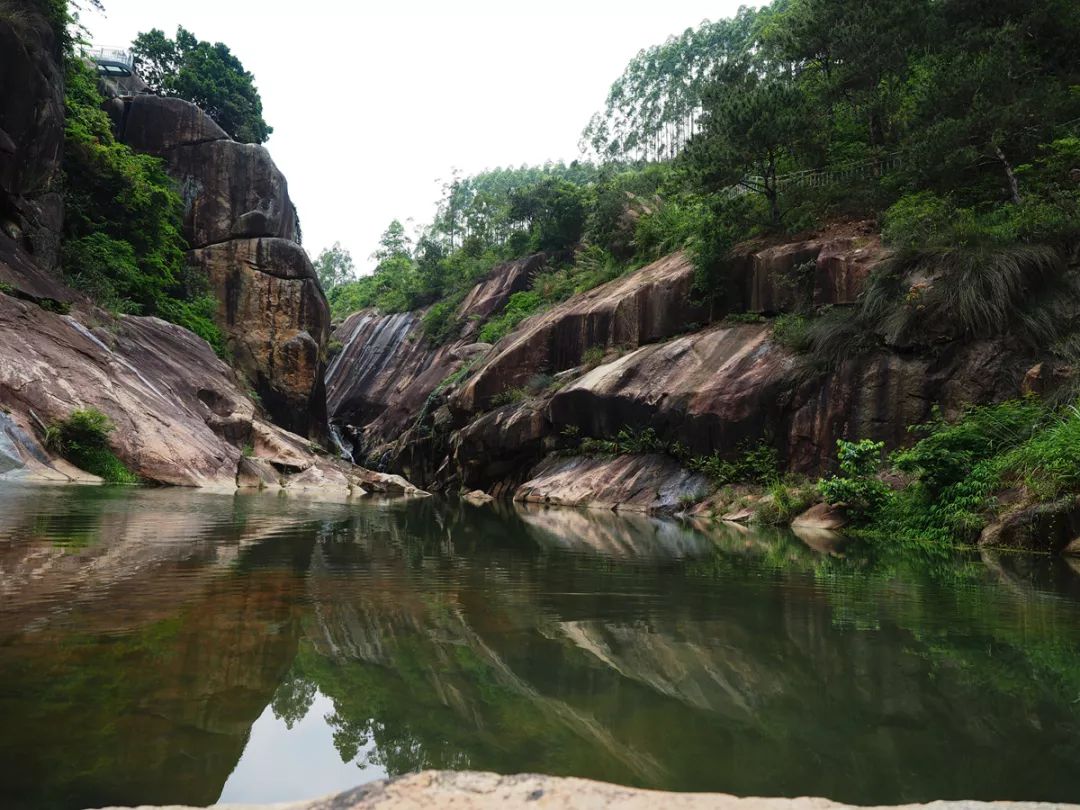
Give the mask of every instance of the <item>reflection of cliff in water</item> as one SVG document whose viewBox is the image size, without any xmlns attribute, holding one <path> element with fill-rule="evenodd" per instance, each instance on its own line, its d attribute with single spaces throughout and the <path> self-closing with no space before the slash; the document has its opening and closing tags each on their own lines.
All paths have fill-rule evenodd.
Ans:
<svg viewBox="0 0 1080 810">
<path fill-rule="evenodd" d="M 394 774 L 433 766 L 569 774 L 676 789 L 721 789 L 743 794 L 812 794 L 859 801 L 1002 796 L 1067 798 L 1071 787 L 1061 779 L 1080 750 L 1080 718 L 1068 674 L 1080 664 L 1080 632 L 1055 624 L 1053 602 L 1014 601 L 1007 593 L 951 590 L 919 583 L 904 585 L 884 579 L 835 580 L 826 565 L 817 573 L 789 538 L 774 537 L 772 551 L 753 545 L 750 553 L 795 561 L 806 574 L 765 573 L 756 581 L 694 578 L 682 570 L 540 555 L 527 563 L 497 551 L 458 557 L 451 540 L 435 555 L 409 560 L 412 537 L 390 530 L 379 543 L 360 539 L 315 553 L 311 581 L 315 618 L 307 627 L 297 667 L 337 706 L 332 720 L 346 758 L 373 740 L 376 761 Z M 979 765 L 957 768 L 957 752 L 980 751 Z M 372 579 L 358 584 L 342 574 L 363 566 Z M 1048 638 L 1032 637 L 1027 621 L 1049 629 Z M 751 542 L 733 535 L 719 545 Z"/>
<path fill-rule="evenodd" d="M 1080 625 L 1074 597 L 1079 578 L 1063 565 L 1016 556 L 936 560 L 934 569 L 912 557 L 819 554 L 790 535 L 729 529 L 707 536 L 661 521 L 584 512 L 475 507 L 436 501 L 357 507 L 271 498 L 210 498 L 179 493 L 65 490 L 54 503 L 38 490 L 33 505 L 1 492 L 0 589 L 0 708 L 8 733 L 0 739 L 1 804 L 15 808 L 214 801 L 246 745 L 251 725 L 267 706 L 290 723 L 306 715 L 318 690 L 334 703 L 327 720 L 342 758 L 369 757 L 392 774 L 430 767 L 571 774 L 651 787 L 777 795 L 823 795 L 860 803 L 947 798 L 1075 799 L 1074 765 L 1080 750 Z"/>
<path fill-rule="evenodd" d="M 120 496 L 117 490 L 57 490 L 36 498 L 66 498 L 75 505 L 71 509 L 39 507 L 36 520 L 14 525 L 19 500 L 9 490 L 3 493 L 6 535 L 18 541 L 0 544 L 0 582 L 5 598 L 0 613 L 1 714 L 6 732 L 0 738 L 3 806 L 34 808 L 176 803 L 207 804 L 215 801 L 247 742 L 248 731 L 269 700 L 295 654 L 300 622 L 305 536 L 289 536 L 290 520 L 239 499 L 146 491 Z"/>
</svg>

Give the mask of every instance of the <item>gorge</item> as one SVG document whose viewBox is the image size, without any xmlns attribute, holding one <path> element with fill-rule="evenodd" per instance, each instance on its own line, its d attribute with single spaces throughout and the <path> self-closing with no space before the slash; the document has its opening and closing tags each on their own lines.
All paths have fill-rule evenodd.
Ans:
<svg viewBox="0 0 1080 810">
<path fill-rule="evenodd" d="M 0 0 L 0 717 L 0 805 L 21 809 L 327 800 L 296 807 L 527 806 L 827 806 L 958 802 L 1075 802 L 1080 683 L 1080 74 L 1080 10 L 1067 0 L 899 0 L 887 8 L 841 0 L 781 0 L 690 29 L 636 55 L 583 135 L 580 160 L 452 175 L 429 224 L 390 222 L 364 274 L 340 245 L 311 254 L 251 76 L 228 47 L 185 31 L 141 33 L 113 71 L 83 43 L 79 1 Z"/>
</svg>

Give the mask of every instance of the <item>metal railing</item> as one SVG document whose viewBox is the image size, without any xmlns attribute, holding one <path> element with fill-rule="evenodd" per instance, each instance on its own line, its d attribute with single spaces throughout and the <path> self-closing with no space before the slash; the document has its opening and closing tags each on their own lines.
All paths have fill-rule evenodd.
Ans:
<svg viewBox="0 0 1080 810">
<path fill-rule="evenodd" d="M 87 56 L 101 66 L 125 69 L 130 73 L 134 71 L 135 61 L 133 54 L 129 51 L 117 48 L 98 47 L 88 51 Z"/>
<path fill-rule="evenodd" d="M 828 186 L 843 182 L 848 182 L 879 178 L 888 172 L 899 168 L 903 163 L 903 153 L 897 152 L 878 158 L 873 158 L 824 168 L 804 170 L 777 176 L 776 187 L 779 192 L 794 188 L 814 188 Z M 737 197 L 761 190 L 765 186 L 764 178 L 759 176 L 748 176 L 738 183 L 725 189 L 722 193 L 729 197 Z"/>
</svg>

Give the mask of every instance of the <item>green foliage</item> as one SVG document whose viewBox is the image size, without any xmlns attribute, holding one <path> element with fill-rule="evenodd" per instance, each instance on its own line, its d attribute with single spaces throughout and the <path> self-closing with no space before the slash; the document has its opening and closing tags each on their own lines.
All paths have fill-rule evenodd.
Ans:
<svg viewBox="0 0 1080 810">
<path fill-rule="evenodd" d="M 781 481 L 777 480 L 769 486 L 766 496 L 761 502 L 754 515 L 754 522 L 761 525 L 772 526 L 786 526 L 812 506 L 816 502 L 818 494 L 816 488 L 803 482 Z"/>
<path fill-rule="evenodd" d="M 243 143 L 264 143 L 273 131 L 263 118 L 261 98 L 254 84 L 254 78 L 224 43 L 200 42 L 191 32 L 179 26 L 175 39 L 170 39 L 159 28 L 138 35 L 132 48 L 140 75 L 157 94 L 181 98 L 197 104 L 232 138 Z"/>
<path fill-rule="evenodd" d="M 889 493 L 874 475 L 881 447 L 863 441 L 865 451 L 851 451 L 852 466 L 844 472 L 845 478 L 820 482 L 823 493 L 830 502 L 859 503 L 869 534 L 893 542 L 929 542 L 946 545 L 972 541 L 1000 508 L 998 494 L 1008 489 L 1017 492 L 1023 503 L 1048 501 L 1080 493 L 1080 409 L 1075 406 L 1056 411 L 1032 398 L 970 408 L 951 423 L 937 415 L 928 423 L 911 429 L 920 438 L 912 447 L 895 452 L 889 460 L 894 471 L 907 482 L 899 491 Z"/>
<path fill-rule="evenodd" d="M 81 60 L 71 59 L 67 69 L 65 143 L 63 160 L 65 215 L 61 260 L 66 280 L 104 306 L 118 312 L 159 316 L 188 328 L 208 341 L 220 356 L 225 352 L 225 340 L 213 321 L 217 303 L 207 292 L 206 278 L 189 270 L 185 261 L 186 243 L 182 235 L 182 202 L 160 159 L 138 154 L 114 139 L 93 72 Z"/>
<path fill-rule="evenodd" d="M 1080 32 L 1080 7 L 1068 0 L 951 0 L 853 4 L 848 0 L 787 0 L 756 11 L 743 9 L 731 20 L 709 23 L 639 54 L 612 88 L 604 112 L 594 117 L 583 139 L 603 158 L 673 160 L 667 175 L 681 180 L 664 188 L 665 207 L 645 216 L 639 224 L 641 250 L 664 251 L 682 243 L 692 247 L 699 272 L 697 291 L 701 298 L 723 306 L 729 283 L 725 265 L 732 246 L 764 230 L 791 232 L 818 227 L 829 217 L 885 215 L 886 240 L 901 249 L 938 250 L 1012 247 L 1017 242 L 1065 247 L 1080 240 L 1080 194 L 1074 173 L 1080 148 L 1080 65 L 1071 55 Z"/>
<path fill-rule="evenodd" d="M 488 343 L 495 343 L 515 328 L 521 321 L 540 310 L 544 303 L 539 293 L 533 290 L 513 294 L 500 315 L 486 323 L 479 333 L 479 340 Z"/>
<path fill-rule="evenodd" d="M 779 480 L 779 457 L 775 448 L 765 443 L 755 445 L 745 444 L 741 446 L 739 454 L 734 458 L 729 458 L 716 454 L 709 456 L 692 456 L 683 447 L 676 445 L 671 453 L 693 471 L 700 473 L 710 478 L 719 486 L 737 483 L 752 483 L 773 484 Z"/>
<path fill-rule="evenodd" d="M 839 440 L 837 446 L 841 476 L 834 476 L 819 482 L 819 492 L 827 503 L 846 506 L 851 513 L 864 519 L 871 517 L 883 506 L 890 496 L 889 487 L 876 476 L 881 465 L 884 443 L 865 440 L 854 442 Z"/>
<path fill-rule="evenodd" d="M 93 408 L 75 410 L 68 417 L 49 426 L 46 435 L 46 446 L 76 466 L 111 483 L 139 483 L 139 478 L 129 471 L 110 449 L 107 436 L 115 430 L 115 426 L 105 414 Z"/>
<path fill-rule="evenodd" d="M 808 351 L 811 347 L 810 328 L 811 320 L 805 316 L 797 314 L 787 314 L 777 317 L 773 322 L 773 340 L 780 345 L 796 353 L 802 353 Z"/>
</svg>

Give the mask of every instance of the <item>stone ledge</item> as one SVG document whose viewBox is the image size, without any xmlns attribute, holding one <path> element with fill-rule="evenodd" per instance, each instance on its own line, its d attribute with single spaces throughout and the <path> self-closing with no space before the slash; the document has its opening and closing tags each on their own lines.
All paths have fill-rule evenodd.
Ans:
<svg viewBox="0 0 1080 810">
<path fill-rule="evenodd" d="M 683 794 L 641 790 L 581 779 L 531 775 L 502 776 L 490 773 L 429 771 L 396 779 L 372 783 L 335 796 L 297 803 L 269 806 L 279 810 L 415 810 L 449 807 L 453 810 L 483 810 L 516 807 L 555 810 L 602 810 L 609 808 L 632 810 L 661 807 L 670 810 L 837 810 L 850 806 L 819 798 L 777 799 L 743 798 L 722 794 Z M 932 808 L 936 810 L 980 810 L 992 808 L 1003 810 L 1065 810 L 1078 805 L 1026 802 L 939 801 L 923 805 L 904 805 L 897 808 Z M 218 805 L 219 810 L 256 810 L 256 806 Z M 161 810 L 183 810 L 178 807 Z"/>
</svg>

